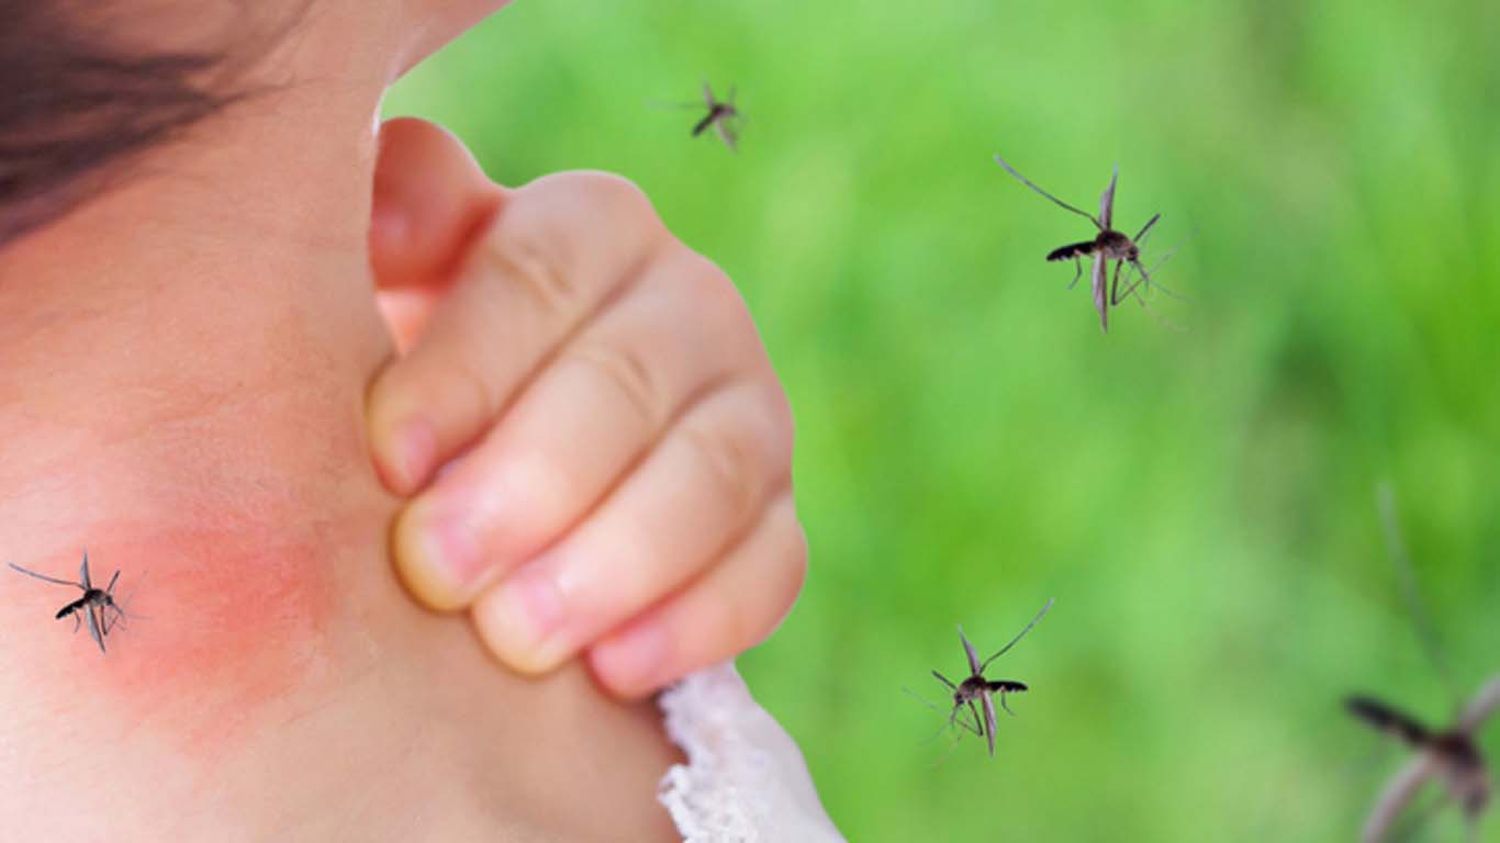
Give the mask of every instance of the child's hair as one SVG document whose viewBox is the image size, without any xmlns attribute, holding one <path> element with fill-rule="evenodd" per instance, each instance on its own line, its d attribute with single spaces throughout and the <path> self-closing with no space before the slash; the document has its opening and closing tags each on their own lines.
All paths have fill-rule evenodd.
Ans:
<svg viewBox="0 0 1500 843">
<path fill-rule="evenodd" d="M 0 248 L 24 233 L 52 221 L 102 189 L 136 155 L 171 138 L 239 97 L 226 83 L 229 54 L 187 51 L 146 52 L 109 42 L 108 24 L 96 10 L 122 4 L 52 0 L 0 0 Z"/>
</svg>

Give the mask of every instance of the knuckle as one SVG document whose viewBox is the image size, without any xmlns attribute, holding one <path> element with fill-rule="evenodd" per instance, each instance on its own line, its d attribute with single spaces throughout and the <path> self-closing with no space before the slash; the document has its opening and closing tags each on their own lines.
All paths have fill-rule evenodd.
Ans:
<svg viewBox="0 0 1500 843">
<path fill-rule="evenodd" d="M 574 272 L 566 251 L 566 241 L 561 222 L 542 216 L 499 226 L 488 248 L 482 251 L 484 273 L 519 287 L 545 311 L 555 314 L 575 313 L 582 305 L 583 293 L 576 280 L 579 274 Z"/>
<path fill-rule="evenodd" d="M 651 230 L 665 230 L 649 198 L 642 189 L 625 177 L 601 171 L 571 171 L 544 176 L 522 189 L 528 196 L 546 197 L 547 201 L 537 203 L 542 215 L 573 219 L 581 211 L 595 224 L 606 224 L 624 219 L 646 222 Z"/>
<path fill-rule="evenodd" d="M 733 512 L 746 517 L 759 503 L 765 476 L 763 432 L 755 429 L 757 425 L 747 424 L 742 420 L 721 419 L 716 423 L 688 424 L 683 431 L 686 442 L 697 454 L 698 460 L 707 472 L 716 494 L 731 506 Z"/>
<path fill-rule="evenodd" d="M 682 270 L 679 274 L 682 293 L 689 301 L 695 313 L 715 329 L 715 333 L 723 341 L 741 350 L 759 354 L 758 333 L 745 300 L 731 278 L 713 261 L 682 246 Z"/>
<path fill-rule="evenodd" d="M 768 461 L 775 476 L 779 477 L 790 474 L 795 432 L 791 406 L 785 391 L 773 376 L 757 382 L 753 394 L 758 408 L 757 417 L 762 428 Z"/>
<path fill-rule="evenodd" d="M 665 403 L 663 384 L 641 349 L 632 345 L 599 343 L 579 346 L 569 354 L 571 360 L 598 373 L 623 394 L 629 406 L 643 422 L 651 423 L 660 417 Z"/>
<path fill-rule="evenodd" d="M 493 419 L 499 414 L 503 407 L 504 399 L 498 383 L 477 367 L 479 360 L 472 357 L 463 356 L 453 360 L 448 371 L 453 380 L 455 391 L 465 397 L 460 399 L 464 405 L 472 408 L 476 418 Z"/>
<path fill-rule="evenodd" d="M 763 581 L 768 583 L 762 600 L 753 601 L 738 599 L 729 594 L 723 602 L 724 633 L 736 650 L 759 644 L 772 634 L 789 612 L 805 580 L 807 568 L 807 547 L 803 532 L 795 516 L 787 518 L 778 513 L 769 513 L 766 517 L 774 521 L 775 539 L 767 548 L 765 558 L 749 560 L 750 564 L 757 565 L 764 574 Z"/>
<path fill-rule="evenodd" d="M 649 198 L 639 186 L 625 177 L 616 174 L 599 171 L 583 171 L 567 174 L 574 182 L 573 188 L 579 191 L 585 201 L 610 214 L 627 214 L 633 216 L 645 216 L 655 219 L 656 212 Z"/>
<path fill-rule="evenodd" d="M 805 583 L 809 565 L 809 549 L 805 531 L 798 520 L 793 518 L 794 528 L 783 559 L 787 569 L 786 588 L 782 602 L 783 614 L 792 605 Z"/>
<path fill-rule="evenodd" d="M 795 416 L 789 397 L 778 381 L 773 380 L 767 389 L 766 398 L 773 428 L 776 434 L 776 440 L 781 446 L 778 451 L 780 461 L 790 463 L 795 436 Z"/>
<path fill-rule="evenodd" d="M 600 617 L 621 617 L 642 608 L 662 591 L 661 571 L 651 561 L 662 558 L 662 545 L 657 536 L 637 523 L 621 524 L 611 535 L 612 554 L 616 559 L 627 560 L 631 563 L 610 567 L 610 577 L 595 584 L 593 608 Z"/>
<path fill-rule="evenodd" d="M 774 535 L 772 554 L 774 558 L 768 561 L 776 567 L 771 576 L 776 585 L 777 602 L 775 607 L 777 620 L 785 614 L 802 588 L 807 573 L 809 552 L 805 529 L 797 515 L 791 493 L 787 491 L 777 498 L 767 511 L 766 518 Z"/>
</svg>

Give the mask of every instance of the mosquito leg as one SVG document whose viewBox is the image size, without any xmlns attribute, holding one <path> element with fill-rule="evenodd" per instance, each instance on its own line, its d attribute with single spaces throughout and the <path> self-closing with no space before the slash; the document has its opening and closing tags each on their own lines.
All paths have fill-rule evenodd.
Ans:
<svg viewBox="0 0 1500 843">
<path fill-rule="evenodd" d="M 980 720 L 980 714 L 975 711 L 973 724 L 967 718 L 957 721 L 965 730 L 978 738 L 983 738 L 984 734 L 984 725 Z M 954 706 L 954 711 L 963 711 L 962 706 Z M 974 702 L 969 702 L 969 709 L 974 709 Z"/>
<path fill-rule="evenodd" d="M 1075 264 L 1075 275 L 1067 288 L 1069 290 L 1073 289 L 1081 278 L 1082 272 L 1082 267 L 1081 256 L 1075 256 L 1074 258 Z"/>
<path fill-rule="evenodd" d="M 19 566 L 12 563 L 8 563 L 9 567 L 16 571 L 35 578 L 51 583 L 73 587 L 82 587 L 76 582 L 62 580 L 44 575 Z"/>
<path fill-rule="evenodd" d="M 972 699 L 966 701 L 968 709 L 972 715 L 977 725 L 974 730 L 976 734 L 982 737 L 985 733 L 985 726 L 980 714 Z"/>
<path fill-rule="evenodd" d="M 1117 286 L 1111 293 L 1112 304 L 1117 306 L 1133 294 L 1137 295 L 1137 299 L 1143 306 L 1147 305 L 1144 296 L 1137 292 L 1143 282 L 1142 278 L 1132 278 L 1131 272 L 1127 269 L 1126 274 L 1127 287 L 1124 292 L 1120 293 Z M 1131 269 L 1136 268 L 1136 264 L 1132 264 Z M 1117 263 L 1117 279 L 1119 265 Z M 1126 263 L 1121 260 L 1121 264 Z"/>
<path fill-rule="evenodd" d="M 961 716 L 965 713 L 965 708 L 963 704 L 956 704 L 950 712 L 949 720 L 947 728 L 951 729 L 955 724 L 964 730 L 979 737 L 983 737 L 983 733 L 980 727 L 971 722 L 965 717 Z"/>
<path fill-rule="evenodd" d="M 1069 211 L 1089 219 L 1101 232 L 1107 228 L 1098 218 L 1057 198 L 1023 176 L 996 153 L 994 160 L 1013 177 L 1035 192 L 1057 205 Z"/>
<path fill-rule="evenodd" d="M 955 735 L 944 753 L 931 765 L 934 769 L 941 765 L 949 759 L 962 741 L 962 735 Z"/>
<path fill-rule="evenodd" d="M 1011 641 L 982 663 L 980 673 L 991 663 L 1015 646 L 1047 613 L 1054 603 L 1054 599 L 1049 599 L 1042 608 L 1031 620 Z"/>
<path fill-rule="evenodd" d="M 81 622 L 81 618 L 79 617 L 77 612 L 74 613 L 75 625 L 74 634 L 76 634 L 79 630 Z"/>
<path fill-rule="evenodd" d="M 1014 711 L 1009 708 L 1006 699 L 1006 694 L 1002 692 L 998 694 L 1001 706 L 1006 712 L 1012 716 L 1016 716 Z"/>
</svg>

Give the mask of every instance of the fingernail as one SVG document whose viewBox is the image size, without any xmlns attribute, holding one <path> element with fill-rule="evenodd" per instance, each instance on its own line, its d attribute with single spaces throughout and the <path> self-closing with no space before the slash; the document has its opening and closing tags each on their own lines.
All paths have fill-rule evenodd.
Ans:
<svg viewBox="0 0 1500 843">
<path fill-rule="evenodd" d="M 476 619 L 485 640 L 498 657 L 513 668 L 528 673 L 546 672 L 568 655 L 570 644 L 554 634 L 560 629 L 565 618 L 565 608 L 562 594 L 554 578 L 534 564 L 504 581 L 482 601 Z"/>
<path fill-rule="evenodd" d="M 422 417 L 406 420 L 397 429 L 394 445 L 395 449 L 394 461 L 400 475 L 408 490 L 413 489 L 424 481 L 436 458 L 437 442 L 435 430 L 432 424 Z"/>
<path fill-rule="evenodd" d="M 397 528 L 397 561 L 409 585 L 421 600 L 438 609 L 452 609 L 467 604 L 472 593 L 472 586 L 483 574 L 483 558 L 477 532 L 466 512 L 445 511 L 438 505 L 419 500 L 402 518 Z"/>
<path fill-rule="evenodd" d="M 662 671 L 666 664 L 670 645 L 665 625 L 656 619 L 648 619 L 635 625 L 624 633 L 596 647 L 592 653 L 596 671 L 618 692 L 630 693 L 654 690 L 662 681 Z"/>
</svg>

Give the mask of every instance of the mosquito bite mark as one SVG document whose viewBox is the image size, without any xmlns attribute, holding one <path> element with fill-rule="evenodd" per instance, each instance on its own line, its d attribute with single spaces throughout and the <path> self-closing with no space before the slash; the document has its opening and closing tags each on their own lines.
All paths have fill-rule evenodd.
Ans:
<svg viewBox="0 0 1500 843">
<path fill-rule="evenodd" d="M 112 613 L 109 624 L 107 659 L 96 656 L 94 670 L 68 672 L 63 679 L 92 694 L 105 692 L 124 723 L 156 732 L 193 754 L 211 754 L 253 729 L 268 708 L 325 675 L 331 662 L 330 625 L 338 604 L 328 540 L 315 532 L 295 539 L 247 526 L 156 531 L 139 538 L 118 538 L 141 528 L 136 524 L 95 530 L 109 540 L 91 542 L 90 552 L 95 561 L 107 559 L 122 570 L 110 598 L 129 625 L 120 630 Z M 38 654 L 48 664 L 74 657 L 61 646 L 77 642 L 60 640 Z M 82 607 L 90 611 L 106 611 L 102 601 Z"/>
</svg>

